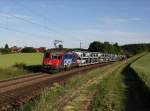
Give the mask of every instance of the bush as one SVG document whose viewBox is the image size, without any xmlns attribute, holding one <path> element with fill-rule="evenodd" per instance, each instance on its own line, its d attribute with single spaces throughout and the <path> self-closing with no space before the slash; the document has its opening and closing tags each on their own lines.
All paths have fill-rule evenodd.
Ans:
<svg viewBox="0 0 150 111">
<path fill-rule="evenodd" d="M 0 53 L 4 54 L 8 54 L 11 53 L 11 49 L 2 48 L 1 50 L 0 48 Z"/>
<path fill-rule="evenodd" d="M 28 74 L 28 72 L 22 69 L 14 68 L 15 67 L 10 67 L 8 68 L 0 68 L 0 80 L 5 80 L 10 78 L 14 78 L 20 76 L 22 76 Z"/>
<path fill-rule="evenodd" d="M 21 50 L 23 51 L 21 52 L 26 53 L 33 53 L 37 52 L 36 49 L 35 49 L 32 47 L 27 47 Z"/>
<path fill-rule="evenodd" d="M 24 69 L 26 66 L 26 64 L 22 63 L 17 63 L 13 65 L 13 67 L 20 68 Z"/>
</svg>

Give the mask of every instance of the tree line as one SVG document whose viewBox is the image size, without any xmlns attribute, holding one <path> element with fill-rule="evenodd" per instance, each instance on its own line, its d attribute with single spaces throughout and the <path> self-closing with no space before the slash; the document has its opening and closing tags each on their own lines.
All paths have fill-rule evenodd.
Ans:
<svg viewBox="0 0 150 111">
<path fill-rule="evenodd" d="M 76 48 L 72 50 L 76 50 L 86 51 L 97 52 L 110 53 L 115 54 L 125 54 L 131 56 L 136 54 L 141 53 L 145 51 L 150 51 L 150 44 L 131 44 L 120 46 L 119 47 L 118 43 L 116 43 L 112 44 L 108 42 L 92 41 L 94 42 L 91 42 L 88 49 L 84 49 Z M 8 44 L 5 44 L 4 48 L 0 48 L 0 53 L 3 54 L 7 54 L 12 53 L 11 48 L 9 48 Z M 26 48 L 22 48 L 21 52 L 24 53 L 28 53 L 37 52 L 35 48 L 31 47 L 24 47 Z"/>
<path fill-rule="evenodd" d="M 123 54 L 123 50 L 122 49 L 118 44 L 119 43 L 116 43 L 112 44 L 108 42 L 103 42 L 95 41 L 91 43 L 90 44 L 88 50 L 92 52 L 101 52 L 106 53 L 119 54 Z"/>
<path fill-rule="evenodd" d="M 129 44 L 127 45 L 121 46 L 125 53 L 133 55 L 147 51 L 150 51 L 150 44 Z"/>
<path fill-rule="evenodd" d="M 12 53 L 12 49 L 8 47 L 10 46 L 7 44 L 5 44 L 4 48 L 0 48 L 0 53 L 3 54 L 8 54 Z M 24 47 L 26 48 L 22 48 L 20 52 L 23 53 L 33 53 L 37 52 L 35 48 L 31 47 Z M 17 49 L 17 48 L 16 47 L 16 49 Z"/>
<path fill-rule="evenodd" d="M 146 51 L 150 51 L 150 44 L 129 44 L 121 46 L 117 45 L 119 44 L 117 43 L 112 44 L 108 42 L 104 42 L 94 41 L 95 42 L 91 42 L 88 49 L 89 51 L 96 52 L 110 53 L 117 54 L 125 54 L 129 56 L 130 56 L 141 53 Z"/>
<path fill-rule="evenodd" d="M 8 45 L 7 43 L 4 48 L 0 48 L 0 53 L 5 54 L 7 54 L 11 52 L 11 50 Z"/>
</svg>

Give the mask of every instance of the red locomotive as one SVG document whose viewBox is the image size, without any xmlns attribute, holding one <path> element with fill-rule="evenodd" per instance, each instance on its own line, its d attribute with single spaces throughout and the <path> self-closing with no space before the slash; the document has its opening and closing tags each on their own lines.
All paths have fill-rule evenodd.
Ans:
<svg viewBox="0 0 150 111">
<path fill-rule="evenodd" d="M 43 69 L 47 70 L 46 71 L 50 70 L 54 70 L 61 69 L 62 58 L 64 53 L 68 51 L 68 49 L 67 49 L 53 48 L 55 49 L 50 49 L 45 52 L 43 60 Z"/>
</svg>

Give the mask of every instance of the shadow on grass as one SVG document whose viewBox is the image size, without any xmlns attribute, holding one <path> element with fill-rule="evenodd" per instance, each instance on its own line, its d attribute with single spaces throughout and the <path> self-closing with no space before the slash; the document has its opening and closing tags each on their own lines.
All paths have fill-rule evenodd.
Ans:
<svg viewBox="0 0 150 111">
<path fill-rule="evenodd" d="M 31 65 L 29 66 L 24 66 L 23 69 L 27 70 L 27 71 L 35 73 L 40 72 L 42 72 L 42 65 Z"/>
<path fill-rule="evenodd" d="M 43 65 L 27 65 L 23 63 L 17 63 L 14 65 L 12 66 L 18 69 L 22 69 L 29 72 L 34 73 L 43 72 L 44 73 L 55 74 L 59 72 L 59 70 L 55 70 L 45 69 L 41 66 Z"/>
<path fill-rule="evenodd" d="M 126 111 L 150 111 L 150 93 L 149 89 L 145 84 L 139 77 L 137 73 L 130 67 L 130 63 L 123 71 L 124 72 L 122 72 L 125 77 L 124 81 L 127 87 L 126 94 L 127 98 L 126 105 Z"/>
<path fill-rule="evenodd" d="M 51 74 L 55 74 L 59 72 L 59 70 L 51 70 L 45 69 L 41 66 L 43 65 L 31 65 L 29 66 L 24 66 L 23 69 L 28 71 L 31 72 L 36 73 L 41 72 Z"/>
<path fill-rule="evenodd" d="M 42 65 L 29 65 L 29 66 L 23 63 L 17 63 L 12 67 L 16 67 L 16 68 L 25 70 L 29 72 L 37 73 L 38 72 L 42 72 Z"/>
</svg>

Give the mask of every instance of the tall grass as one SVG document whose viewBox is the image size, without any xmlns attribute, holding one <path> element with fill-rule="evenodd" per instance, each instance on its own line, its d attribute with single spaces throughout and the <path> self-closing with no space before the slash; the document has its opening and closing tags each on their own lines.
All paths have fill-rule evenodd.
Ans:
<svg viewBox="0 0 150 111">
<path fill-rule="evenodd" d="M 97 86 L 97 91 L 95 99 L 92 104 L 92 111 L 124 111 L 125 105 L 124 105 L 125 103 L 125 99 L 126 101 L 124 94 L 124 93 L 126 89 L 125 85 L 123 83 L 123 78 L 124 78 L 122 74 L 120 74 L 122 69 L 125 66 L 121 66 L 121 68 L 120 68 L 116 71 L 112 72 L 112 74 L 108 77 L 104 78 Z"/>
<path fill-rule="evenodd" d="M 131 68 L 135 71 L 143 82 L 145 82 L 146 86 L 148 86 L 150 90 L 150 53 L 148 53 L 148 54 L 138 60 L 132 64 L 131 63 Z"/>
<path fill-rule="evenodd" d="M 11 67 L 7 68 L 0 68 L 0 80 L 3 80 L 12 78 L 25 75 L 26 74 L 28 74 L 28 72 L 23 69 L 13 68 L 15 67 Z"/>
<path fill-rule="evenodd" d="M 131 58 L 123 63 L 122 64 L 117 70 L 113 71 L 111 75 L 110 76 L 103 79 L 97 86 L 97 94 L 94 101 L 93 101 L 91 109 L 93 111 L 125 111 L 126 109 L 126 103 L 127 99 L 126 95 L 127 87 L 124 81 L 125 77 L 123 74 L 124 69 L 131 63 L 135 60 L 143 55 L 143 54 L 139 55 L 138 55 L 132 58 Z"/>
</svg>

